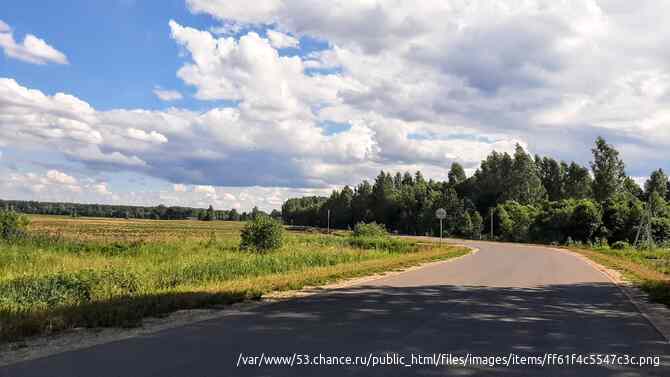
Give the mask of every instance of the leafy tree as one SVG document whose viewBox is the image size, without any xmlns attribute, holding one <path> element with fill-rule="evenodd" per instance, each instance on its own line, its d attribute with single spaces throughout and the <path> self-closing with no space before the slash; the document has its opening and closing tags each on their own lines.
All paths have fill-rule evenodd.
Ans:
<svg viewBox="0 0 670 377">
<path fill-rule="evenodd" d="M 557 201 L 563 199 L 565 195 L 564 181 L 565 177 L 565 168 L 564 164 L 559 164 L 556 160 L 546 157 L 540 160 L 538 155 L 535 160 L 540 162 L 538 166 L 542 183 L 547 193 L 548 199 L 551 201 Z"/>
<path fill-rule="evenodd" d="M 666 197 L 668 193 L 668 178 L 662 169 L 659 169 L 652 172 L 648 180 L 646 181 L 644 186 L 645 194 L 648 198 L 652 192 L 656 192 L 662 197 Z"/>
<path fill-rule="evenodd" d="M 623 191 L 632 195 L 642 200 L 644 199 L 644 193 L 641 187 L 630 177 L 625 176 L 623 186 Z"/>
<path fill-rule="evenodd" d="M 382 171 L 377 177 L 373 186 L 372 191 L 373 213 L 377 223 L 386 224 L 391 224 L 394 218 L 396 193 L 395 187 L 391 175 Z"/>
<path fill-rule="evenodd" d="M 642 201 L 628 193 L 623 192 L 616 195 L 606 201 L 603 205 L 603 222 L 605 229 L 604 235 L 608 238 L 610 242 L 621 241 L 633 241 L 635 237 L 636 231 L 641 221 L 644 211 L 644 206 Z"/>
<path fill-rule="evenodd" d="M 473 233 L 473 223 L 470 215 L 468 212 L 464 212 L 458 225 L 458 234 L 462 236 L 467 238 L 471 238 Z"/>
<path fill-rule="evenodd" d="M 483 223 L 483 219 L 481 215 L 477 211 L 473 211 L 470 217 L 471 217 L 472 223 L 472 229 L 471 238 L 476 239 L 481 239 L 482 233 Z"/>
<path fill-rule="evenodd" d="M 575 205 L 575 201 L 571 199 L 552 202 L 546 202 L 542 203 L 534 222 L 531 227 L 531 239 L 542 242 L 549 242 L 564 243 L 571 234 L 571 223 Z"/>
<path fill-rule="evenodd" d="M 619 156 L 619 152 L 612 146 L 605 141 L 602 137 L 598 137 L 592 150 L 593 158 L 591 165 L 594 177 L 593 186 L 594 197 L 598 202 L 603 203 L 622 191 L 624 187 L 625 176 L 625 165 Z"/>
<path fill-rule="evenodd" d="M 514 224 L 504 206 L 501 203 L 496 209 L 495 213 L 497 221 L 497 233 L 494 229 L 494 234 L 498 233 L 502 239 L 512 239 L 513 235 L 514 228 Z"/>
<path fill-rule="evenodd" d="M 530 229 L 536 216 L 536 210 L 531 206 L 527 206 L 514 201 L 509 201 L 499 206 L 503 213 L 507 215 L 509 223 L 503 223 L 503 219 L 501 215 L 501 232 L 504 239 L 517 242 L 527 242 L 530 238 Z"/>
<path fill-rule="evenodd" d="M 583 199 L 592 197 L 593 193 L 592 189 L 593 181 L 589 173 L 588 169 L 573 162 L 567 167 L 564 183 L 564 193 L 566 198 Z"/>
<path fill-rule="evenodd" d="M 587 241 L 593 240 L 598 231 L 602 225 L 602 217 L 600 209 L 596 203 L 590 200 L 581 200 L 575 207 L 571 219 L 571 226 L 572 228 L 571 237 L 576 240 Z"/>
<path fill-rule="evenodd" d="M 542 199 L 547 194 L 540 179 L 538 170 L 533 159 L 525 151 L 518 143 L 515 150 L 510 180 L 510 184 L 505 194 L 506 200 L 511 200 L 516 201 L 522 204 L 527 204 L 534 203 Z"/>
<path fill-rule="evenodd" d="M 466 177 L 465 172 L 462 166 L 458 162 L 453 162 L 450 170 L 448 174 L 448 179 L 449 185 L 454 186 L 458 185 L 465 181 Z"/>
<path fill-rule="evenodd" d="M 485 211 L 501 202 L 503 195 L 509 187 L 513 161 L 510 155 L 506 153 L 500 153 L 493 151 L 486 159 L 481 162 L 480 168 L 476 170 L 472 181 L 473 190 L 472 197 L 477 204 L 478 210 Z"/>
<path fill-rule="evenodd" d="M 458 229 L 458 225 L 463 221 L 464 213 L 464 202 L 453 188 L 449 187 L 446 190 L 434 207 L 430 209 L 430 222 L 434 224 L 435 222 L 435 211 L 439 208 L 445 208 L 447 215 L 444 222 L 444 228 L 443 230 L 446 235 L 452 235 L 456 233 Z"/>
<path fill-rule="evenodd" d="M 368 181 L 365 180 L 356 187 L 352 200 L 352 223 L 365 222 L 369 222 L 373 221 L 374 217 L 372 210 L 372 187 Z"/>
</svg>

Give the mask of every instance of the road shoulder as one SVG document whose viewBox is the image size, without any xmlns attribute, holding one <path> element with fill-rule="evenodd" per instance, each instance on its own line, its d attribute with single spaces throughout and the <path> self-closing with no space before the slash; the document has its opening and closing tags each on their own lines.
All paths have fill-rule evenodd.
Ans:
<svg viewBox="0 0 670 377">
<path fill-rule="evenodd" d="M 582 260 L 598 271 L 619 287 L 622 292 L 636 308 L 641 315 L 652 325 L 666 341 L 670 343 L 670 308 L 662 304 L 652 302 L 647 293 L 643 291 L 625 278 L 621 272 L 602 265 L 582 254 L 571 250 L 565 249 L 552 248 L 552 249 L 570 254 Z"/>
</svg>

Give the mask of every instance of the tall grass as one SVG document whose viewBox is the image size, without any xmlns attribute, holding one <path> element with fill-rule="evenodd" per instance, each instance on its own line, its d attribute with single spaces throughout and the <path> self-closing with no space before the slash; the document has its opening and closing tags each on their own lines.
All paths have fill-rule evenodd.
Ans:
<svg viewBox="0 0 670 377">
<path fill-rule="evenodd" d="M 140 221 L 69 219 L 40 217 L 34 223 L 33 236 L 11 244 L 0 242 L 0 339 L 7 340 L 56 331 L 75 326 L 129 326 L 138 324 L 144 316 L 165 313 L 173 310 L 227 303 L 258 296 L 273 289 L 288 289 L 339 276 L 348 276 L 422 261 L 461 255 L 465 251 L 416 245 L 412 242 L 396 240 L 361 240 L 354 242 L 348 237 L 289 233 L 283 247 L 275 252 L 261 254 L 242 251 L 238 249 L 240 223 L 213 222 L 201 227 L 197 222 Z"/>
</svg>

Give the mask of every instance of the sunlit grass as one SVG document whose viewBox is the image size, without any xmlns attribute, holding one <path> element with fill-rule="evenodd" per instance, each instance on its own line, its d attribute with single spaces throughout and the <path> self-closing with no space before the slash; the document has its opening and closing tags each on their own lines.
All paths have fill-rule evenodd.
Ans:
<svg viewBox="0 0 670 377">
<path fill-rule="evenodd" d="M 350 237 L 317 234 L 289 233 L 282 248 L 271 253 L 257 254 L 238 250 L 239 232 L 243 224 L 230 222 L 166 221 L 91 219 L 78 219 L 39 216 L 34 218 L 31 227 L 32 238 L 10 245 L 0 243 L 0 337 L 5 340 L 52 332 L 75 326 L 126 326 L 139 324 L 142 317 L 165 313 L 175 310 L 221 304 L 257 297 L 273 290 L 296 289 L 308 284 L 314 284 L 465 254 L 466 250 L 432 245 L 420 245 L 412 241 L 364 240 L 353 242 Z"/>
<path fill-rule="evenodd" d="M 595 250 L 573 249 L 598 263 L 620 271 L 630 280 L 637 284 L 642 289 L 647 292 L 652 300 L 670 306 L 670 250 L 665 249 L 645 250 L 639 250 L 631 248 L 622 250 L 602 249 Z"/>
</svg>

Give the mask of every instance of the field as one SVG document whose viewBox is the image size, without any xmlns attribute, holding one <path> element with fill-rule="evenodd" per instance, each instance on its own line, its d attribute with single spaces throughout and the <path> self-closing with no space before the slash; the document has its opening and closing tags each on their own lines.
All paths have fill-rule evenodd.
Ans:
<svg viewBox="0 0 670 377">
<path fill-rule="evenodd" d="M 239 236 L 243 223 L 223 222 L 136 220 L 32 216 L 29 239 L 12 244 L 0 243 L 0 341 L 15 340 L 34 335 L 53 333 L 72 327 L 137 326 L 144 317 L 162 315 L 181 309 L 211 307 L 259 297 L 271 291 L 298 289 L 304 286 L 324 283 L 340 279 L 400 268 L 424 262 L 458 256 L 467 253 L 465 249 L 406 241 L 385 243 L 365 242 L 353 243 L 346 233 L 331 235 L 289 232 L 283 247 L 277 251 L 261 254 L 238 250 Z"/>
</svg>

